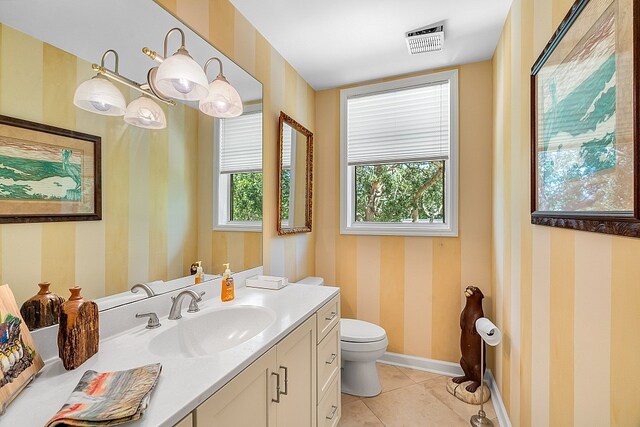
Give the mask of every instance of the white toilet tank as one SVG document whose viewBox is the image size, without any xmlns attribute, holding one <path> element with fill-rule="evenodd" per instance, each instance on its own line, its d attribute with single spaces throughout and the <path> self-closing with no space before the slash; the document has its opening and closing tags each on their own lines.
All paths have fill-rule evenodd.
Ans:
<svg viewBox="0 0 640 427">
<path fill-rule="evenodd" d="M 322 277 L 318 277 L 308 276 L 297 282 L 295 283 L 299 284 L 310 285 L 320 286 L 324 285 L 324 280 Z"/>
</svg>

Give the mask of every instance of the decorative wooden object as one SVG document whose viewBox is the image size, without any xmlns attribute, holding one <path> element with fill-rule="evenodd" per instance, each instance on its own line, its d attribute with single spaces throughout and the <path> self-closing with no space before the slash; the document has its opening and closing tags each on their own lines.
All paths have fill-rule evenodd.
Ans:
<svg viewBox="0 0 640 427">
<path fill-rule="evenodd" d="M 474 286 L 468 286 L 465 291 L 466 300 L 466 304 L 460 316 L 461 338 L 460 340 L 461 354 L 460 364 L 464 372 L 463 376 L 453 378 L 453 383 L 460 384 L 471 380 L 471 383 L 465 387 L 468 392 L 474 393 L 481 383 L 481 373 L 486 369 L 486 361 L 481 365 L 481 344 L 484 345 L 481 338 L 476 329 L 475 324 L 477 319 L 484 317 L 482 303 L 484 296 L 481 290 Z"/>
<path fill-rule="evenodd" d="M 53 293 L 49 290 L 50 282 L 44 282 L 38 284 L 40 291 L 24 303 L 20 310 L 21 315 L 30 331 L 41 328 L 57 324 L 59 318 L 61 306 L 65 300 L 58 295 Z"/>
<path fill-rule="evenodd" d="M 64 367 L 68 370 L 75 369 L 92 356 L 97 353 L 99 344 L 99 316 L 96 302 L 84 300 L 80 294 L 81 288 L 79 287 L 70 288 L 71 295 L 68 301 L 63 304 L 60 314 L 60 321 L 58 335 L 58 342 L 59 356 L 62 360 Z"/>
<path fill-rule="evenodd" d="M 44 364 L 40 356 L 36 351 L 32 338 L 26 325 L 21 317 L 14 295 L 8 285 L 1 285 L 0 290 L 0 414 L 4 413 L 7 406 L 17 395 L 34 377 L 37 372 L 41 370 Z"/>
</svg>

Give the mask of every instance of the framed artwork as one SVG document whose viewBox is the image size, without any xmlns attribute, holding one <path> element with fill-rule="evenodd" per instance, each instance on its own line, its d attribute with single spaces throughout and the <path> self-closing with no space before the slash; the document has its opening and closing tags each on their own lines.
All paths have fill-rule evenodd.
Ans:
<svg viewBox="0 0 640 427">
<path fill-rule="evenodd" d="M 0 115 L 0 223 L 101 220 L 101 192 L 100 137 Z"/>
<path fill-rule="evenodd" d="M 532 150 L 531 155 L 531 223 L 634 237 L 640 237 L 640 191 L 638 167 L 639 103 L 640 2 L 633 0 L 577 0 L 532 68 L 531 75 Z"/>
</svg>

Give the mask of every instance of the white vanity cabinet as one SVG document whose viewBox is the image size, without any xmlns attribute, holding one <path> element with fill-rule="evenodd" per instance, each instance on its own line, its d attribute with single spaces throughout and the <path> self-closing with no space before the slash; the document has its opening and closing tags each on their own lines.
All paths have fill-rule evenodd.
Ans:
<svg viewBox="0 0 640 427">
<path fill-rule="evenodd" d="M 276 365 L 276 348 L 272 348 L 245 369 L 211 397 L 203 403 L 193 412 L 194 416 L 193 427 L 212 427 L 235 426 L 268 427 L 275 426 L 276 415 L 274 403 L 272 399 L 275 395 L 276 382 L 272 380 Z"/>
<path fill-rule="evenodd" d="M 339 295 L 338 295 L 279 342 L 193 411 L 193 424 L 177 424 L 181 427 L 306 427 L 335 426 L 340 416 L 339 372 L 340 368 L 338 318 Z M 326 333 L 322 340 L 317 339 L 319 327 Z M 329 331 L 324 327 L 327 322 L 333 324 Z M 334 314 L 331 320 L 324 320 Z"/>
</svg>

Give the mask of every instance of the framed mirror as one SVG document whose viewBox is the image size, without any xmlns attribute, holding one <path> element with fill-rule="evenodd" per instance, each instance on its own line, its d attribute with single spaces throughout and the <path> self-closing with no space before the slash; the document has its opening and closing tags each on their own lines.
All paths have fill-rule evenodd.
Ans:
<svg viewBox="0 0 640 427">
<path fill-rule="evenodd" d="M 222 263 L 230 262 L 233 273 L 262 266 L 262 234 L 260 230 L 249 235 L 235 231 L 216 233 L 213 224 L 213 202 L 222 196 L 213 186 L 214 138 L 223 119 L 216 119 L 199 111 L 197 101 L 178 101 L 172 106 L 155 100 L 166 116 L 166 129 L 143 129 L 126 123 L 122 117 L 98 115 L 74 106 L 74 93 L 79 85 L 97 74 L 91 64 L 100 64 L 102 55 L 111 48 L 119 54 L 119 74 L 137 83 L 146 82 L 148 70 L 158 64 L 140 51 L 144 46 L 162 53 L 164 36 L 171 29 L 178 26 L 185 34 L 185 46 L 201 68 L 212 56 L 221 59 L 226 79 L 237 89 L 243 103 L 254 114 L 262 114 L 262 84 L 153 0 L 58 0 L 2 0 L 0 4 L 0 115 L 101 137 L 102 179 L 102 221 L 19 224 L 0 224 L 0 274 L 3 282 L 10 285 L 19 305 L 38 292 L 38 282 L 51 282 L 50 290 L 66 299 L 69 295 L 68 288 L 77 285 L 83 288 L 82 295 L 96 301 L 102 310 L 146 298 L 146 291 L 131 292 L 136 283 L 146 284 L 157 295 L 195 283 L 190 271 L 191 264 L 201 259 L 206 281 L 216 277 L 224 270 Z M 113 82 L 128 104 L 140 97 L 140 93 L 119 82 Z M 9 179 L 18 181 L 22 174 L 0 167 L 0 196 Z M 257 164 L 262 160 L 262 127 L 255 131 Z M 180 38 L 174 33 L 167 44 L 171 54 L 179 47 Z M 207 77 L 209 82 L 215 78 L 218 63 L 211 63 Z M 252 191 L 256 206 L 262 206 L 262 192 Z M 104 65 L 109 71 L 115 68 L 110 55 Z M 261 221 L 261 209 L 256 209 L 255 221 Z M 262 188 L 261 176 L 253 186 Z M 234 195 L 242 199 L 241 188 Z M 9 165 L 6 159 L 0 159 L 0 164 Z"/>
<path fill-rule="evenodd" d="M 312 231 L 312 188 L 313 166 L 313 135 L 310 131 L 282 111 L 279 118 L 279 145 L 277 227 L 278 234 L 283 235 L 308 232 Z"/>
</svg>

